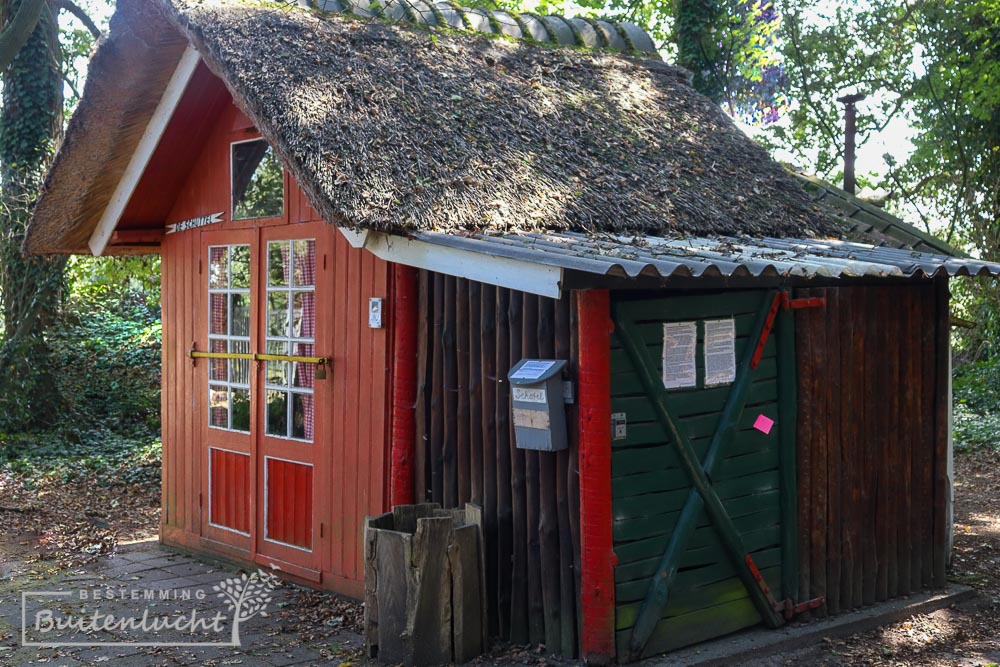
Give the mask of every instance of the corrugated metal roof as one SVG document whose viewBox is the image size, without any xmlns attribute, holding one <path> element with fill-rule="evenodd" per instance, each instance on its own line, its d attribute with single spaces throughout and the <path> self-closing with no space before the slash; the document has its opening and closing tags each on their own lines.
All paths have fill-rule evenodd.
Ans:
<svg viewBox="0 0 1000 667">
<path fill-rule="evenodd" d="M 795 177 L 818 205 L 842 223 L 845 235 L 848 239 L 862 242 L 869 241 L 885 246 L 910 249 L 917 251 L 963 257 L 967 256 L 949 244 L 893 215 L 889 212 L 816 177 L 785 167 Z"/>
<path fill-rule="evenodd" d="M 603 234 L 589 235 L 573 232 L 459 236 L 436 232 L 419 232 L 413 237 L 427 243 L 599 275 L 626 277 L 777 277 L 822 278 L 970 276 L 1000 276 L 1000 264 L 901 249 L 834 240 L 761 238 L 745 239 L 728 237 L 671 239 L 643 236 L 631 237 Z"/>
</svg>

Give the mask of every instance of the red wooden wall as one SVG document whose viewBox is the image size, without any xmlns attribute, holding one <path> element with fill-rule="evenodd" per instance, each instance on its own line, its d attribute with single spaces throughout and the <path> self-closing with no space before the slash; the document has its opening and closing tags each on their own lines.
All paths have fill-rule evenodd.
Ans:
<svg viewBox="0 0 1000 667">
<path fill-rule="evenodd" d="M 326 381 L 333 385 L 326 405 L 316 405 L 316 419 L 330 419 L 331 442 L 315 443 L 322 453 L 316 465 L 329 465 L 331 483 L 322 491 L 320 513 L 329 529 L 322 558 L 322 586 L 357 596 L 363 591 L 363 545 L 360 540 L 363 517 L 387 510 L 390 349 L 390 328 L 369 329 L 366 316 L 369 297 L 381 297 L 391 302 L 390 266 L 369 253 L 353 248 L 331 225 L 332 256 L 320 258 L 333 273 L 331 294 L 318 294 L 317 299 L 332 299 L 333 334 L 326 340 L 316 340 L 317 355 L 333 357 Z M 195 323 L 205 279 L 199 229 L 165 236 L 162 245 L 163 386 L 162 399 L 163 477 L 161 535 L 164 543 L 245 561 L 253 557 L 246 552 L 201 536 L 202 512 L 208 512 L 208 500 L 199 497 L 207 454 L 200 440 L 207 387 L 203 387 L 187 354 L 193 341 L 205 337 Z M 167 224 L 223 210 L 229 221 L 229 142 L 257 136 L 248 119 L 230 104 L 218 117 L 194 164 L 177 164 L 173 167 L 188 174 L 169 212 L 162 212 Z M 320 219 L 299 187 L 286 175 L 285 220 L 262 223 L 258 221 L 224 222 L 203 229 L 212 231 L 315 221 Z M 229 503 L 221 510 L 238 513 L 237 503 Z M 223 468 L 212 474 L 236 473 Z"/>
</svg>

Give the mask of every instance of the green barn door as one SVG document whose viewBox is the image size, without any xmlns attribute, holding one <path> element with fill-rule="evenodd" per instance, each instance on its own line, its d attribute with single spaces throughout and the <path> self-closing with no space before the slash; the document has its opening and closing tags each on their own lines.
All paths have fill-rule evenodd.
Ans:
<svg viewBox="0 0 1000 667">
<path fill-rule="evenodd" d="M 615 332 L 612 338 L 613 506 L 616 565 L 616 638 L 620 660 L 664 652 L 764 622 L 773 628 L 784 622 L 774 602 L 795 597 L 794 362 L 791 313 L 781 310 L 782 295 L 775 291 L 730 291 L 714 294 L 639 300 L 620 294 L 613 304 Z M 754 360 L 757 344 L 762 338 L 767 342 Z"/>
</svg>

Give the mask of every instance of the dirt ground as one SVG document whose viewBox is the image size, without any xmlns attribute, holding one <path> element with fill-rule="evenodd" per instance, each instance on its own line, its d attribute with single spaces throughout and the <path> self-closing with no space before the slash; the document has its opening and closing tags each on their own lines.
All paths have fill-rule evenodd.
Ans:
<svg viewBox="0 0 1000 667">
<path fill-rule="evenodd" d="M 826 640 L 821 645 L 779 657 L 784 664 L 863 665 L 963 665 L 994 666 L 1000 663 L 1000 453 L 981 451 L 956 454 L 955 545 L 949 579 L 975 588 L 980 595 L 967 603 L 844 639 Z M 155 535 L 159 516 L 159 492 L 156 488 L 131 486 L 103 487 L 53 481 L 26 490 L 15 480 L 0 473 L 0 582 L 17 577 L 44 579 L 69 568 L 78 568 L 108 555 L 118 544 L 142 540 Z M 309 624 L 315 625 L 317 633 L 325 632 L 332 618 L 352 629 L 360 629 L 361 607 L 315 591 L 301 591 L 295 620 L 296 632 L 309 634 Z M 538 650 L 498 650 L 476 662 L 543 664 L 547 662 Z"/>
</svg>

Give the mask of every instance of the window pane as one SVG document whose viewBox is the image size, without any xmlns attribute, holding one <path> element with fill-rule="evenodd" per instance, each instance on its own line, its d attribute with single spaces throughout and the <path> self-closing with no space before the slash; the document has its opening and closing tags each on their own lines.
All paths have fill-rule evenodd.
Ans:
<svg viewBox="0 0 1000 667">
<path fill-rule="evenodd" d="M 250 395 L 248 389 L 232 389 L 232 429 L 246 432 L 250 432 Z"/>
<path fill-rule="evenodd" d="M 249 294 L 231 294 L 231 308 L 230 313 L 231 319 L 230 336 L 250 337 L 250 298 Z"/>
<path fill-rule="evenodd" d="M 299 292 L 294 294 L 293 299 L 293 336 L 300 338 L 313 338 L 315 333 L 315 293 L 311 292 Z"/>
<path fill-rule="evenodd" d="M 228 375 L 228 363 L 226 359 L 210 359 L 210 380 L 225 382 Z M 210 342 L 210 352 L 226 352 L 226 340 L 212 339 Z"/>
<path fill-rule="evenodd" d="M 231 247 L 230 283 L 230 287 L 248 289 L 250 286 L 250 246 L 242 245 Z"/>
<path fill-rule="evenodd" d="M 294 243 L 294 286 L 313 286 L 315 283 L 315 240 L 296 240 Z"/>
<path fill-rule="evenodd" d="M 294 364 L 293 379 L 293 386 L 300 388 L 313 388 L 315 379 L 315 364 L 311 363 L 302 363 L 298 362 Z M 294 356 L 304 356 L 309 357 L 314 356 L 314 346 L 309 344 L 294 344 Z"/>
<path fill-rule="evenodd" d="M 286 292 L 273 292 L 268 295 L 268 337 L 288 337 L 290 334 L 289 325 L 288 302 L 288 296 Z"/>
<path fill-rule="evenodd" d="M 235 359 L 230 361 L 230 370 L 231 374 L 229 381 L 234 384 L 241 384 L 248 385 L 250 382 L 250 360 L 246 359 Z M 229 342 L 230 352 L 235 353 L 249 353 L 249 341 L 242 341 L 234 340 Z"/>
<path fill-rule="evenodd" d="M 268 361 L 266 368 L 267 383 L 271 385 L 282 386 L 288 386 L 289 380 L 289 366 L 288 362 L 282 361 Z M 267 341 L 267 354 L 282 355 L 288 355 L 288 346 L 286 342 L 271 341 Z"/>
<path fill-rule="evenodd" d="M 226 288 L 228 283 L 227 247 L 209 247 L 209 254 L 210 269 L 209 273 L 209 286 L 212 288 Z"/>
<path fill-rule="evenodd" d="M 228 306 L 228 299 L 226 294 L 210 294 L 210 316 L 209 333 L 215 335 L 227 335 Z"/>
<path fill-rule="evenodd" d="M 219 428 L 228 428 L 228 411 L 229 407 L 228 392 L 228 388 L 224 386 L 214 386 L 210 386 L 209 403 L 209 413 L 210 425 Z"/>
<path fill-rule="evenodd" d="M 293 402 L 293 416 L 291 437 L 306 440 L 312 440 L 313 430 L 313 397 L 310 395 L 298 394 L 292 394 Z"/>
<path fill-rule="evenodd" d="M 289 242 L 285 241 L 283 242 L 270 242 L 268 245 L 268 286 L 274 287 L 279 286 L 287 286 L 289 282 L 290 259 L 289 254 Z"/>
<path fill-rule="evenodd" d="M 287 412 L 287 395 L 284 391 L 268 390 L 267 393 L 266 430 L 267 434 L 283 437 L 288 437 L 287 421 L 288 417 Z"/>
<path fill-rule="evenodd" d="M 257 140 L 232 145 L 232 174 L 233 220 L 280 216 L 283 211 L 283 170 L 273 151 L 264 140 Z"/>
<path fill-rule="evenodd" d="M 268 361 L 266 371 L 266 381 L 268 385 L 288 387 L 288 362 L 280 361 Z"/>
</svg>

